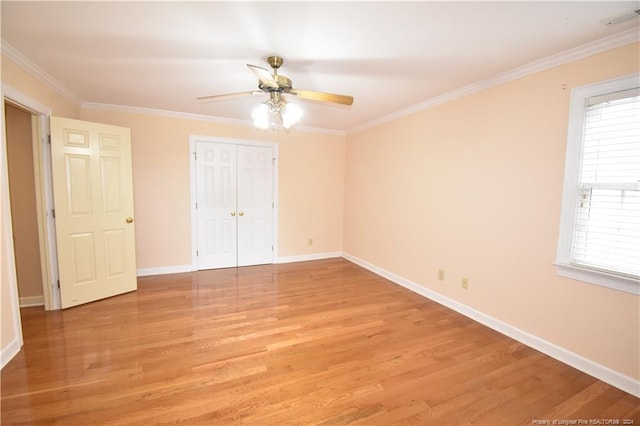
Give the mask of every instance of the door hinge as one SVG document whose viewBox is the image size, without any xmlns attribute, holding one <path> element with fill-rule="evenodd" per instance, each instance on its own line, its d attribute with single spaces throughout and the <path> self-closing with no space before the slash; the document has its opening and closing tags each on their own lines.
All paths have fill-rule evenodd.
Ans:
<svg viewBox="0 0 640 426">
<path fill-rule="evenodd" d="M 272 253 L 274 250 L 274 245 L 272 245 Z"/>
<path fill-rule="evenodd" d="M 47 140 L 48 144 L 51 144 L 51 135 L 49 135 L 51 134 L 47 135 Z"/>
<path fill-rule="evenodd" d="M 195 203 L 195 208 L 198 209 L 198 202 Z"/>
<path fill-rule="evenodd" d="M 275 164 L 276 160 L 276 158 L 272 158 L 272 165 Z"/>
<path fill-rule="evenodd" d="M 198 258 L 199 254 L 199 250 L 196 250 L 196 255 Z"/>
<path fill-rule="evenodd" d="M 272 202 L 272 209 L 274 209 L 275 205 L 274 206 L 274 202 Z"/>
<path fill-rule="evenodd" d="M 60 280 L 57 280 L 57 288 L 60 289 Z"/>
<path fill-rule="evenodd" d="M 197 159 L 197 152 L 193 152 L 194 158 L 196 161 Z"/>
<path fill-rule="evenodd" d="M 52 217 L 55 219 L 56 218 L 55 209 L 52 209 Z"/>
</svg>

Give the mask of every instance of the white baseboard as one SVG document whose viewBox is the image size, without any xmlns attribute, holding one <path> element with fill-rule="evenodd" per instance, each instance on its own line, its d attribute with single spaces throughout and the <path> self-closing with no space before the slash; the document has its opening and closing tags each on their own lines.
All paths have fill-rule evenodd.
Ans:
<svg viewBox="0 0 640 426">
<path fill-rule="evenodd" d="M 17 355 L 20 351 L 22 345 L 18 337 L 16 337 L 4 348 L 0 352 L 0 369 L 4 368 L 7 363 Z"/>
<path fill-rule="evenodd" d="M 177 266 L 160 267 L 150 268 L 143 268 L 137 269 L 136 273 L 137 277 L 140 277 L 156 275 L 162 275 L 178 273 L 192 272 L 197 271 L 197 267 L 190 265 L 179 265 Z M 327 253 L 321 253 L 306 255 L 279 257 L 274 260 L 275 265 L 276 264 L 298 262 L 342 257 L 342 252 L 331 252 Z"/>
<path fill-rule="evenodd" d="M 44 296 L 32 296 L 30 297 L 19 297 L 19 305 L 21 308 L 23 307 L 44 306 Z"/>
<path fill-rule="evenodd" d="M 178 274 L 186 272 L 193 272 L 198 270 L 195 266 L 189 265 L 180 265 L 176 266 L 164 266 L 156 268 L 141 268 L 136 271 L 136 276 L 141 277 L 146 277 L 152 275 L 157 275 Z M 291 256 L 279 257 L 272 263 L 281 263 L 304 262 L 311 260 L 331 259 L 338 257 L 342 257 L 342 252 L 336 251 L 337 252 L 307 254 L 299 256 Z"/>
<path fill-rule="evenodd" d="M 342 252 L 329 252 L 325 253 L 320 253 L 304 255 L 292 256 L 278 257 L 275 262 L 275 263 L 279 264 L 288 263 L 308 261 L 316 260 L 320 260 L 332 258 L 338 258 L 342 257 Z"/>
<path fill-rule="evenodd" d="M 620 373 L 543 339 L 487 315 L 402 277 L 347 253 L 343 253 L 344 258 L 387 279 L 412 291 L 447 307 L 484 325 L 509 337 L 581 371 L 635 396 L 640 398 L 640 381 Z"/>
<path fill-rule="evenodd" d="M 179 273 L 191 272 L 195 270 L 191 265 L 182 265 L 178 266 L 161 267 L 149 268 L 145 268 L 137 269 L 136 274 L 139 278 L 140 277 L 155 275 L 161 275 Z"/>
</svg>

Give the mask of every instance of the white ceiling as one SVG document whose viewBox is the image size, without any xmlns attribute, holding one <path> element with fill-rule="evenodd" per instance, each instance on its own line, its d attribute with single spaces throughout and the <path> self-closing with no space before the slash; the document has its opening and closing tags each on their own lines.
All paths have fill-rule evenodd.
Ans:
<svg viewBox="0 0 640 426">
<path fill-rule="evenodd" d="M 280 73 L 292 79 L 295 88 L 352 95 L 356 99 L 351 107 L 296 100 L 305 112 L 300 126 L 339 130 L 349 130 L 462 87 L 601 38 L 639 27 L 638 18 L 610 27 L 601 21 L 638 9 L 639 2 L 459 2 L 263 2 L 16 2 L 1 0 L 2 40 L 75 94 L 83 102 L 183 112 L 247 121 L 262 97 L 258 96 L 201 104 L 194 99 L 198 96 L 256 90 L 257 79 L 244 64 L 268 67 L 264 59 L 273 53 L 285 57 Z"/>
</svg>

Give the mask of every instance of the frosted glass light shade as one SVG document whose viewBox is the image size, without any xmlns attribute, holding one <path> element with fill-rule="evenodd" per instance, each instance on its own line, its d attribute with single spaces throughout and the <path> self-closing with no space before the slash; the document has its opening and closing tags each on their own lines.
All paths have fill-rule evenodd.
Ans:
<svg viewBox="0 0 640 426">
<path fill-rule="evenodd" d="M 255 127 L 262 129 L 267 129 L 270 127 L 275 127 L 278 122 L 286 129 L 289 129 L 299 121 L 303 114 L 303 112 L 301 108 L 294 104 L 287 103 L 282 97 L 278 99 L 271 99 L 262 103 L 253 111 L 252 116 Z"/>
<path fill-rule="evenodd" d="M 295 104 L 287 103 L 285 109 L 282 113 L 282 121 L 283 127 L 287 128 L 287 129 L 294 125 L 299 121 L 303 114 L 302 109 Z"/>
<path fill-rule="evenodd" d="M 270 113 L 269 108 L 266 103 L 262 103 L 252 112 L 252 117 L 254 121 L 254 125 L 259 128 L 263 129 L 267 129 L 269 126 L 269 117 Z"/>
</svg>

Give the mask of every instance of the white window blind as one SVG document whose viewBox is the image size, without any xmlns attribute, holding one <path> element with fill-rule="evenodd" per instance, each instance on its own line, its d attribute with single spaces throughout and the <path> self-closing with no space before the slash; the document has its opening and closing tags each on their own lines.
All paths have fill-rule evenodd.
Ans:
<svg viewBox="0 0 640 426">
<path fill-rule="evenodd" d="M 635 278 L 640 277 L 640 90 L 635 88 L 628 90 L 587 98 L 585 103 L 583 136 L 573 237 L 571 248 L 571 262 L 577 265 Z"/>
</svg>

